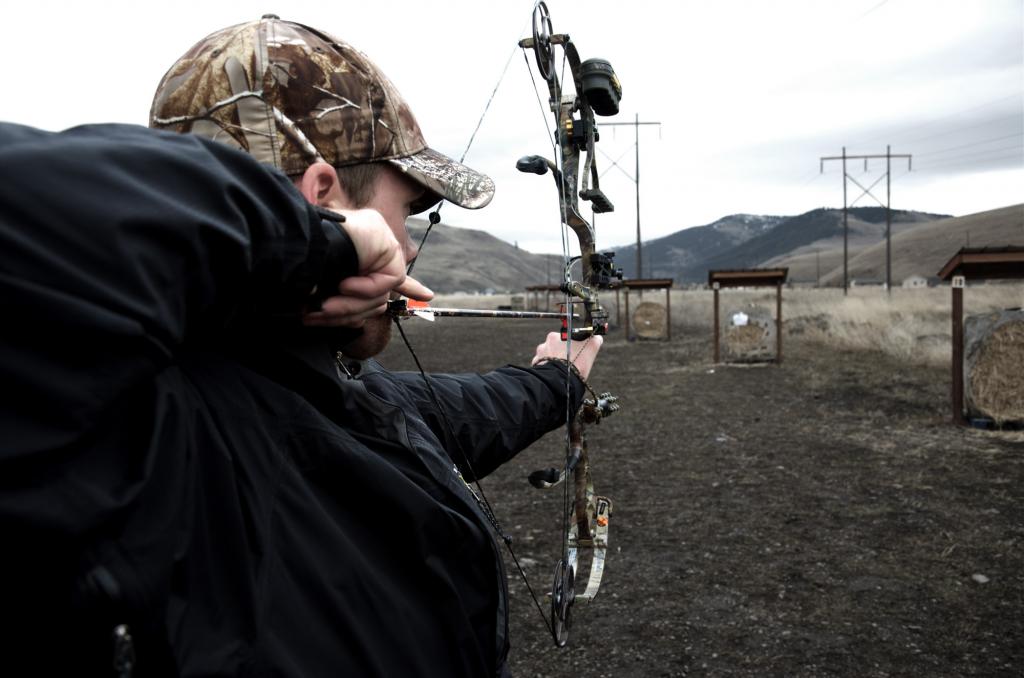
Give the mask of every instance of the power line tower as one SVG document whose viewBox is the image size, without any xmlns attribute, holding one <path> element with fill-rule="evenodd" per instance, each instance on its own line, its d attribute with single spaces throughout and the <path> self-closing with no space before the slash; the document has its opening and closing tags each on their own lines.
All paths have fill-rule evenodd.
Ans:
<svg viewBox="0 0 1024 678">
<path fill-rule="evenodd" d="M 635 175 L 631 175 L 618 165 L 618 160 L 613 160 L 605 154 L 613 166 L 616 167 L 635 183 L 636 189 L 636 252 L 637 280 L 642 278 L 642 255 L 639 187 L 640 183 L 640 175 L 639 168 L 640 164 L 639 147 L 639 126 L 658 125 L 660 134 L 660 121 L 641 122 L 637 113 L 634 122 L 624 123 L 599 123 L 597 127 L 633 126 L 635 133 Z"/>
<path fill-rule="evenodd" d="M 851 181 L 862 189 L 862 193 L 848 206 L 852 206 L 865 195 L 869 195 L 886 209 L 886 285 L 887 293 L 891 296 L 892 285 L 891 276 L 891 210 L 890 206 L 891 192 L 891 158 L 908 158 L 908 172 L 912 169 L 912 154 L 891 154 L 891 146 L 887 145 L 886 154 L 856 155 L 847 155 L 845 145 L 842 149 L 842 155 L 837 156 L 820 157 L 820 172 L 824 173 L 824 162 L 831 160 L 841 160 L 843 172 L 843 279 L 844 295 L 848 294 L 849 285 L 848 274 L 848 223 L 847 180 Z M 864 171 L 868 170 L 868 159 L 886 159 L 886 171 L 866 188 L 847 173 L 847 160 L 864 160 Z M 886 181 L 886 200 L 883 204 L 871 191 L 884 177 Z"/>
</svg>

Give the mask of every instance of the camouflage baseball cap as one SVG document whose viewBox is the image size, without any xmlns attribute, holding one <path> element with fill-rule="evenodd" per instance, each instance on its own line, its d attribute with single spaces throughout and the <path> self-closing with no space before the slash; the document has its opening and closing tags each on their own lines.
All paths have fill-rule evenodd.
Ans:
<svg viewBox="0 0 1024 678">
<path fill-rule="evenodd" d="M 378 161 L 389 162 L 428 191 L 412 208 L 415 214 L 444 198 L 469 210 L 483 207 L 493 198 L 493 180 L 428 147 L 419 126 L 405 101 L 384 74 L 362 52 L 321 31 L 267 14 L 260 20 L 225 28 L 199 41 L 168 70 L 156 90 L 150 114 L 150 127 L 201 135 L 232 145 L 292 176 L 303 173 L 313 161 L 322 160 L 336 167 Z"/>
</svg>

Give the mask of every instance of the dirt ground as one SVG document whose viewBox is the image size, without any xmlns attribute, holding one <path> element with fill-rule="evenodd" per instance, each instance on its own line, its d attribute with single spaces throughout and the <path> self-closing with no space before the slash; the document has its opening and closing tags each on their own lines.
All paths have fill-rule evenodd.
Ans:
<svg viewBox="0 0 1024 678">
<path fill-rule="evenodd" d="M 623 410 L 589 431 L 595 489 L 613 499 L 609 555 L 601 592 L 592 603 L 577 606 L 568 647 L 557 650 L 510 560 L 512 671 L 517 678 L 578 675 L 628 677 L 709 676 L 1022 676 L 1024 665 L 1024 433 L 998 433 L 953 427 L 949 422 L 948 370 L 915 366 L 878 353 L 843 351 L 787 336 L 783 364 L 754 367 L 712 365 L 708 330 L 675 324 L 672 342 L 625 342 L 620 331 L 611 331 L 591 380 L 595 388 L 620 396 Z M 564 454 L 564 432 L 554 432 L 482 483 L 535 590 L 544 597 L 560 552 L 560 493 L 535 490 L 524 480 L 530 470 L 556 465 Z M 524 364 L 548 328 L 545 321 L 440 319 L 435 323 L 406 321 L 410 341 L 429 371 L 481 371 L 508 363 Z M 398 337 L 382 360 L 392 369 L 412 369 L 412 360 Z"/>
</svg>

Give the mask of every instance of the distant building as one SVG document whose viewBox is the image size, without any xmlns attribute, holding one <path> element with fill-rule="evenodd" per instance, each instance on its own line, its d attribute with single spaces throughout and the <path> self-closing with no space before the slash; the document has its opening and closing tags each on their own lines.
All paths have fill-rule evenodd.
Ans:
<svg viewBox="0 0 1024 678">
<path fill-rule="evenodd" d="M 928 281 L 925 277 L 918 275 L 913 275 L 904 279 L 902 283 L 902 287 L 908 289 L 924 288 L 928 287 Z"/>
<path fill-rule="evenodd" d="M 851 279 L 848 285 L 852 288 L 859 287 L 884 287 L 886 281 L 874 279 L 865 279 Z"/>
</svg>

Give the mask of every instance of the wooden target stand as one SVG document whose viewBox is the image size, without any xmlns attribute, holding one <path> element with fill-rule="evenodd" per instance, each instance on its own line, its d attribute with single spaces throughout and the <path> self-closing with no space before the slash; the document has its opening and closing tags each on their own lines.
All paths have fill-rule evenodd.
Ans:
<svg viewBox="0 0 1024 678">
<path fill-rule="evenodd" d="M 713 359 L 716 364 L 720 362 L 720 306 L 719 293 L 721 288 L 762 287 L 776 287 L 776 363 L 781 364 L 783 357 L 782 328 L 782 287 L 788 277 L 788 268 L 773 268 L 771 269 L 753 269 L 709 270 L 708 283 L 714 293 L 713 346 Z"/>
<path fill-rule="evenodd" d="M 664 278 L 660 279 L 630 279 L 624 280 L 615 288 L 616 294 L 616 317 L 618 323 L 619 317 L 619 299 L 620 289 L 624 290 L 625 306 L 625 335 L 628 341 L 641 337 L 634 335 L 636 330 L 635 326 L 631 328 L 632 317 L 630 311 L 630 290 L 637 290 L 641 296 L 641 301 L 643 291 L 665 289 L 665 320 L 664 324 L 665 332 L 663 337 L 644 337 L 658 339 L 671 340 L 671 315 L 670 292 L 675 280 L 671 278 Z"/>
<path fill-rule="evenodd" d="M 938 274 L 939 279 L 951 281 L 952 363 L 951 367 L 952 377 L 951 393 L 952 417 L 954 424 L 964 425 L 968 423 L 964 411 L 964 352 L 963 291 L 968 280 L 1024 279 L 1024 247 L 1005 247 L 1001 248 L 962 248 L 945 264 Z"/>
</svg>

